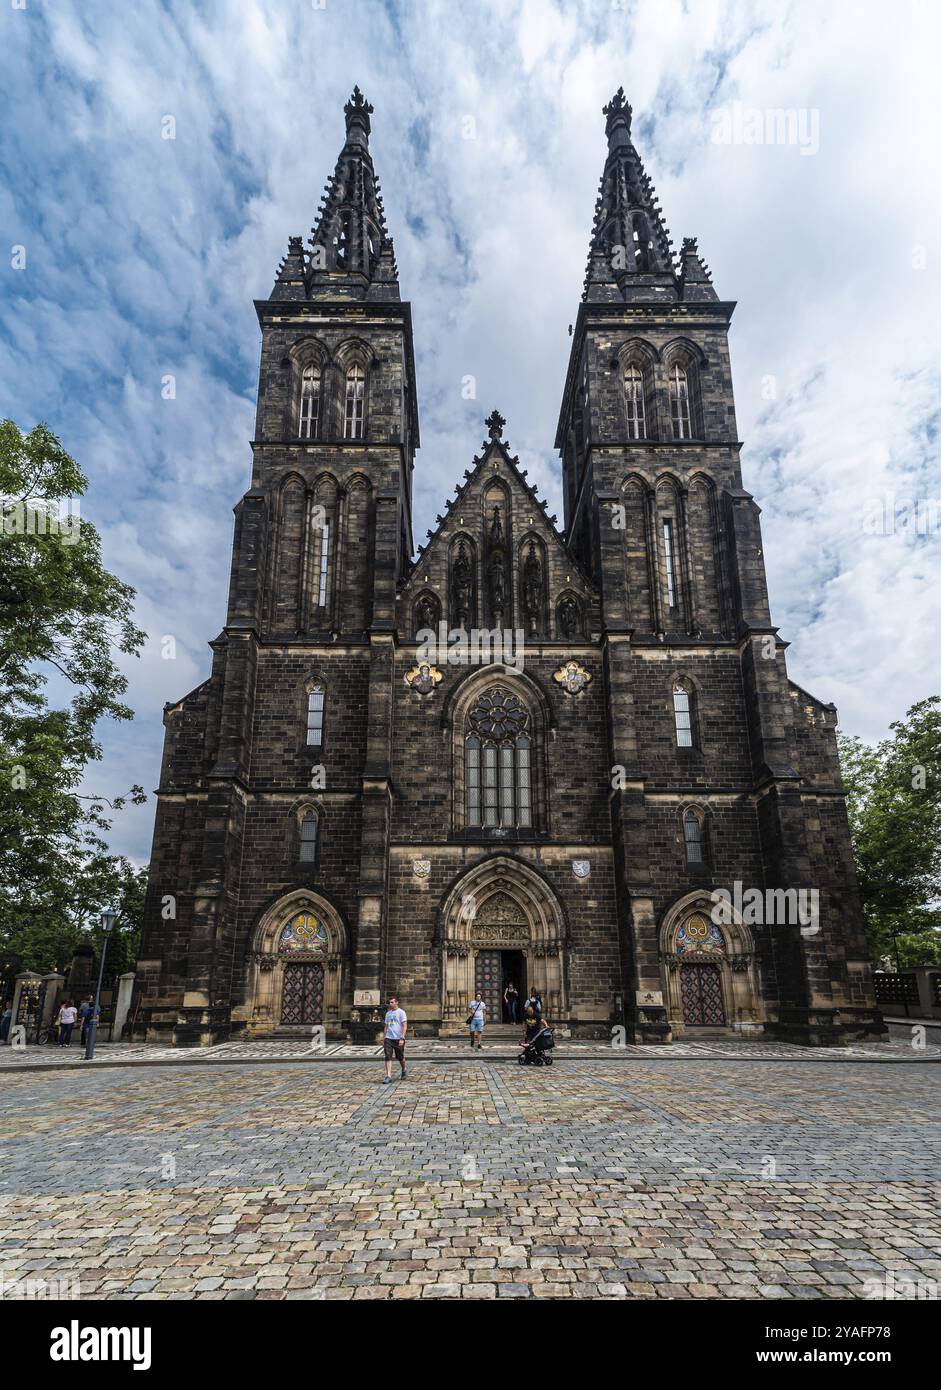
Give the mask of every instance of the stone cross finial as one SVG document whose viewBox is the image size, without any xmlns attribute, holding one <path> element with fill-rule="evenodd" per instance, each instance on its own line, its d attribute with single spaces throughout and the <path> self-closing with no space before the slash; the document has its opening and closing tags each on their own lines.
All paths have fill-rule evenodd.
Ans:
<svg viewBox="0 0 941 1390">
<path fill-rule="evenodd" d="M 493 440 L 497 440 L 501 439 L 506 422 L 503 416 L 495 409 L 485 421 L 489 433 L 489 437 Z"/>
</svg>

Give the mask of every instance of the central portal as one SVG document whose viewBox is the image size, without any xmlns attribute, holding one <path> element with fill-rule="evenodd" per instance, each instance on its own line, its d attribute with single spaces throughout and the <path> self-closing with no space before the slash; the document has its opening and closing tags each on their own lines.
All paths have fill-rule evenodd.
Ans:
<svg viewBox="0 0 941 1390">
<path fill-rule="evenodd" d="M 442 957 L 442 1034 L 453 1035 L 463 1032 L 471 1000 L 479 990 L 487 1006 L 487 1020 L 494 1025 L 511 1021 L 503 997 L 511 981 L 518 991 L 520 1017 L 527 993 L 538 990 L 548 1016 L 559 1022 L 567 1018 L 567 989 L 565 973 L 565 928 L 560 904 L 545 880 L 526 864 L 508 857 L 496 856 L 482 861 L 455 881 L 442 903 L 440 916 Z"/>
</svg>

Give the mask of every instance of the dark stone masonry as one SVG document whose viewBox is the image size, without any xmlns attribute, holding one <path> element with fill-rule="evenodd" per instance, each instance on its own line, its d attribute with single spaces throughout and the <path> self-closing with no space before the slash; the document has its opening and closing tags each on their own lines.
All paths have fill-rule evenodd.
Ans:
<svg viewBox="0 0 941 1390">
<path fill-rule="evenodd" d="M 505 1021 L 504 988 L 539 992 L 549 1019 L 572 1034 L 665 1044 L 680 1036 L 770 1036 L 822 1044 L 880 1032 L 835 749 L 836 711 L 787 679 L 784 643 L 770 619 L 757 505 L 742 484 L 727 336 L 734 304 L 719 299 L 693 239 L 684 241 L 678 263 L 630 132 L 631 110 L 620 91 L 605 109 L 608 146 L 556 435 L 562 462 L 566 525 L 560 531 L 504 441 L 505 420 L 494 410 L 485 441 L 416 557 L 412 537 L 412 477 L 419 430 L 410 305 L 403 302 L 369 147 L 371 108 L 357 88 L 345 109 L 347 135 L 308 246 L 292 236 L 270 297 L 255 304 L 263 336 L 251 485 L 237 506 L 228 614 L 206 682 L 165 711 L 166 732 L 139 977 L 139 1016 L 148 1039 L 191 1045 L 276 1033 L 374 1038 L 386 994 L 398 993 L 416 1035 L 460 1034 L 475 990 L 483 992 L 491 1023 Z"/>
</svg>

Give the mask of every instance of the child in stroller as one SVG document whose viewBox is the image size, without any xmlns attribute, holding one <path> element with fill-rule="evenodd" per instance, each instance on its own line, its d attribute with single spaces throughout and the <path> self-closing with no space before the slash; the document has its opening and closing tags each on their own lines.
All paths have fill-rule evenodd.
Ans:
<svg viewBox="0 0 941 1390">
<path fill-rule="evenodd" d="M 544 1017 L 537 1015 L 532 1007 L 528 1007 L 524 1020 L 524 1035 L 519 1044 L 518 1063 L 522 1065 L 531 1065 L 540 1066 L 552 1064 L 551 1050 L 554 1044 L 553 1034 Z"/>
</svg>

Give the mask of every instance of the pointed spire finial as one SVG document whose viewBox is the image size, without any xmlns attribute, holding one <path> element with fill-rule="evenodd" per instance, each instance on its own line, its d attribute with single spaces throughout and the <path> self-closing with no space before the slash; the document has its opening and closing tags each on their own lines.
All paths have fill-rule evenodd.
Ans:
<svg viewBox="0 0 941 1390">
<path fill-rule="evenodd" d="M 491 440 L 501 440 L 506 421 L 498 410 L 494 410 L 485 422 Z"/>
<path fill-rule="evenodd" d="M 365 142 L 368 138 L 371 128 L 370 117 L 374 109 L 356 84 L 350 98 L 344 108 L 346 123 L 347 135 L 350 139 L 357 130 L 361 131 Z"/>
<path fill-rule="evenodd" d="M 629 140 L 631 128 L 632 109 L 625 96 L 623 87 L 619 87 L 609 103 L 602 108 L 602 112 L 606 117 L 606 134 L 610 145 L 614 143 L 613 138 L 616 131 L 620 130 L 624 133 L 622 138 Z"/>
</svg>

